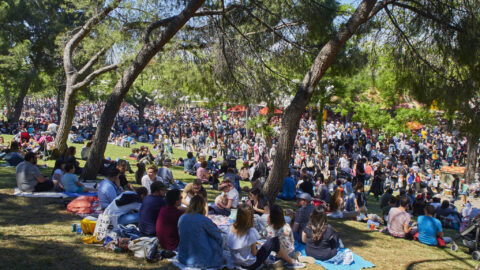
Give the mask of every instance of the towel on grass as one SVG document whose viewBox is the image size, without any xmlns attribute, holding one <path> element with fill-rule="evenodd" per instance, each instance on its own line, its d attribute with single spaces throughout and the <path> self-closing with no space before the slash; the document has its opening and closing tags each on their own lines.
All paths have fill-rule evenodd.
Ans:
<svg viewBox="0 0 480 270">
<path fill-rule="evenodd" d="M 330 270 L 359 270 L 374 267 L 376 266 L 370 262 L 367 261 L 362 258 L 354 253 L 353 252 L 353 257 L 354 261 L 352 264 L 348 265 L 344 265 L 340 264 L 336 265 L 332 263 L 329 263 L 325 261 L 316 260 L 316 264 L 323 266 L 325 269 Z M 305 249 L 305 245 L 296 242 L 295 245 L 295 251 L 300 251 L 304 257 L 305 255 L 306 257 Z M 344 249 L 339 249 L 340 252 Z"/>
<path fill-rule="evenodd" d="M 14 188 L 14 196 L 27 197 L 32 197 L 53 198 L 61 198 L 76 197 L 84 195 L 85 196 L 97 196 L 96 192 L 75 193 L 65 192 L 52 192 L 54 191 L 48 192 L 26 192 L 22 191 L 18 188 Z M 85 187 L 90 188 L 94 188 L 95 184 L 96 183 L 84 183 Z"/>
</svg>

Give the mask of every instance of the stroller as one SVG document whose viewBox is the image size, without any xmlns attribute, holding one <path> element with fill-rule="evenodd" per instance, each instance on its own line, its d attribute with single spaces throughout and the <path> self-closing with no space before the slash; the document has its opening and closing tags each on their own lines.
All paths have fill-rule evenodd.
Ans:
<svg viewBox="0 0 480 270">
<path fill-rule="evenodd" d="M 451 250 L 458 251 L 458 246 L 455 241 L 456 240 L 462 239 L 463 244 L 469 249 L 469 253 L 471 253 L 474 260 L 480 260 L 479 242 L 480 234 L 480 215 L 477 216 L 470 220 L 469 224 L 460 234 L 460 236 L 452 241 Z"/>
</svg>

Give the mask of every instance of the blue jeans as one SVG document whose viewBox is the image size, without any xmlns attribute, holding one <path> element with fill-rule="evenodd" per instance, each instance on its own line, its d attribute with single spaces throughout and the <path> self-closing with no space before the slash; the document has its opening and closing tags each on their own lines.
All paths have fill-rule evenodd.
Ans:
<svg viewBox="0 0 480 270">
<path fill-rule="evenodd" d="M 137 212 L 133 213 L 125 214 L 118 218 L 118 224 L 125 225 L 129 224 L 138 223 L 139 219 L 139 213 Z"/>
</svg>

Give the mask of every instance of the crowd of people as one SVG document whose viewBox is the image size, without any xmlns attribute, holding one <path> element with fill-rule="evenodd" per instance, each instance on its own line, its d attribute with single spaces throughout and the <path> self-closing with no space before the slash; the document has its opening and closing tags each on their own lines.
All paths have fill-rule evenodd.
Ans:
<svg viewBox="0 0 480 270">
<path fill-rule="evenodd" d="M 427 245 L 441 245 L 450 240 L 443 235 L 442 227 L 459 229 L 469 214 L 461 213 L 447 200 L 441 202 L 440 197 L 444 190 L 451 192 L 453 201 L 461 194 L 463 206 L 471 207 L 467 197 L 478 192 L 478 184 L 467 183 L 456 175 L 451 183 L 441 183 L 440 172 L 443 166 L 465 165 L 467 141 L 465 137 L 448 131 L 444 125 L 414 130 L 413 135 L 401 134 L 390 137 L 359 124 L 332 119 L 324 123 L 320 138 L 315 119 L 306 112 L 301 120 L 289 166 L 278 200 L 297 201 L 298 210 L 288 215 L 278 204 L 269 205 L 261 191 L 269 174 L 276 151 L 277 135 L 267 139 L 247 127 L 241 114 L 218 111 L 215 118 L 211 112 L 200 108 L 171 110 L 157 106 L 146 107 L 143 124 L 139 122 L 137 111 L 129 104 L 122 105 L 109 141 L 120 146 L 132 147 L 131 160 L 138 162 L 137 183 L 143 187 L 134 189 L 126 178 L 126 172 L 132 170 L 127 160 L 107 161 L 102 173 L 106 178 L 94 189 L 88 188 L 77 179 L 82 169 L 75 157 L 76 147 L 71 147 L 57 160 L 51 177 L 43 177 L 36 165 L 37 155 L 56 134 L 55 106 L 52 100 L 28 102 L 17 127 L 2 123 L 0 130 L 5 133 L 14 133 L 14 140 L 7 146 L 0 136 L 0 150 L 5 161 L 16 168 L 17 185 L 20 190 L 30 192 L 61 190 L 74 193 L 97 192 L 100 205 L 104 212 L 117 217 L 116 224 L 137 224 L 141 235 L 157 237 L 162 249 L 178 252 L 178 260 L 184 265 L 203 268 L 214 268 L 224 264 L 223 247 L 229 247 L 228 259 L 245 268 L 254 269 L 263 264 L 285 264 L 295 269 L 306 266 L 301 262 L 332 259 L 343 245 L 335 229 L 327 223 L 327 217 L 368 219 L 367 195 L 371 193 L 379 201 L 382 211 L 381 222 L 386 225 L 383 232 L 397 238 L 416 239 Z M 92 140 L 102 104 L 79 104 L 69 140 L 72 144 Z M 170 169 L 172 165 L 183 166 L 185 173 L 197 177 L 192 183 L 186 184 L 175 179 Z M 234 223 L 222 233 L 209 216 L 230 216 L 234 213 Z M 205 184 L 222 192 L 208 205 Z M 306 244 L 306 257 L 300 258 L 294 251 L 294 241 Z M 184 158 L 172 160 L 176 145 L 190 152 Z M 274 118 L 273 134 L 278 134 L 282 120 Z M 153 144 L 151 150 L 147 147 L 135 148 L 135 142 L 149 142 Z M 87 142 L 81 153 L 82 158 L 87 156 L 91 142 Z M 241 187 L 241 180 L 250 182 L 249 188 Z M 248 198 L 241 198 L 242 192 L 248 192 Z M 237 161 L 243 161 L 241 168 L 237 169 Z M 273 251 L 278 256 L 272 260 L 270 255 Z M 418 216 L 417 222 L 412 222 L 411 216 Z"/>
</svg>

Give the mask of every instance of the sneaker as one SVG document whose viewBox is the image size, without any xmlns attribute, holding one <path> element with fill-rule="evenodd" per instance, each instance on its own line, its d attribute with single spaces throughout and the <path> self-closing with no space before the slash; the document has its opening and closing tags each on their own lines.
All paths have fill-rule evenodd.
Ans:
<svg viewBox="0 0 480 270">
<path fill-rule="evenodd" d="M 290 269 L 296 269 L 305 268 L 306 266 L 305 264 L 300 262 L 296 260 L 294 260 L 293 264 L 289 265 L 287 265 L 287 268 Z"/>
<path fill-rule="evenodd" d="M 315 259 L 313 257 L 307 256 L 300 256 L 299 258 L 298 256 L 298 261 L 302 263 L 313 264 L 315 264 Z"/>
<path fill-rule="evenodd" d="M 276 260 L 276 261 L 271 263 L 270 265 L 269 263 L 270 268 L 276 269 L 278 268 L 282 268 L 284 266 L 284 262 L 281 260 Z"/>
</svg>

